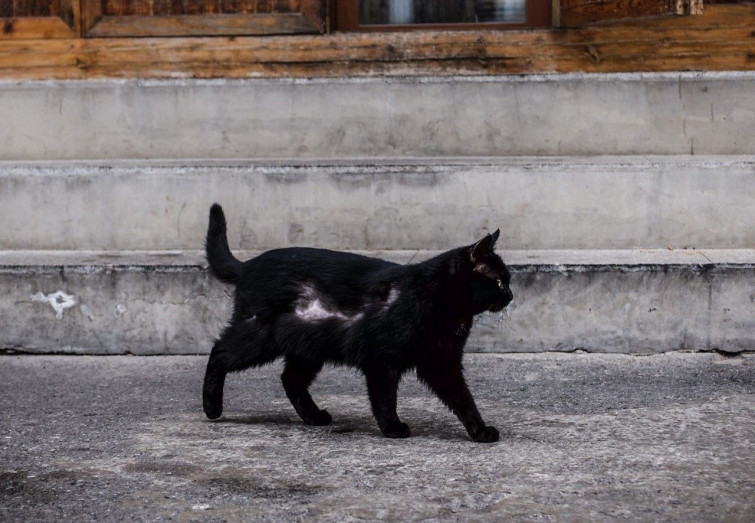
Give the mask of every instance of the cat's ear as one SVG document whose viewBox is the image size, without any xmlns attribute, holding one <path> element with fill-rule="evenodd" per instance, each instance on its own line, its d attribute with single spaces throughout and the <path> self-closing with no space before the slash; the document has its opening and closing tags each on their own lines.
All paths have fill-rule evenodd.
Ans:
<svg viewBox="0 0 755 523">
<path fill-rule="evenodd" d="M 500 230 L 497 229 L 494 233 L 488 235 L 476 243 L 470 250 L 470 259 L 473 263 L 491 253 L 500 234 Z"/>
</svg>

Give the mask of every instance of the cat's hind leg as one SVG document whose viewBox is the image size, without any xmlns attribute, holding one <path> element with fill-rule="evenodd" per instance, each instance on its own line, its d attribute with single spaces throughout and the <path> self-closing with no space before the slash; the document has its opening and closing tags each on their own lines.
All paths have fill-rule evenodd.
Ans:
<svg viewBox="0 0 755 523">
<path fill-rule="evenodd" d="M 408 425 L 400 421 L 397 414 L 397 398 L 398 384 L 402 375 L 399 371 L 376 365 L 368 365 L 364 368 L 367 384 L 369 397 L 373 412 L 379 427 L 384 436 L 392 438 L 405 438 L 410 436 L 410 430 Z"/>
<path fill-rule="evenodd" d="M 281 354 L 269 333 L 269 327 L 257 324 L 253 319 L 237 322 L 227 327 L 214 345 L 209 358 L 206 370 L 203 387 L 203 409 L 208 418 L 213 419 L 217 418 L 222 414 L 223 406 L 223 391 L 225 379 L 228 372 L 240 371 L 250 367 L 263 365 L 274 360 Z"/>
<path fill-rule="evenodd" d="M 299 416 L 309 425 L 329 425 L 332 421 L 332 417 L 326 410 L 322 410 L 317 406 L 309 393 L 308 389 L 323 366 L 323 362 L 315 362 L 288 355 L 286 359 L 284 370 L 280 377 L 286 393 Z"/>
</svg>

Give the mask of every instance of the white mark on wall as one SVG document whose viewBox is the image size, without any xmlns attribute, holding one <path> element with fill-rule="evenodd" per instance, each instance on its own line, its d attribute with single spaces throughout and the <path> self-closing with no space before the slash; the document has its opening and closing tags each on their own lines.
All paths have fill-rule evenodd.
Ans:
<svg viewBox="0 0 755 523">
<path fill-rule="evenodd" d="M 33 302 L 49 303 L 55 312 L 57 319 L 62 319 L 64 311 L 69 308 L 74 307 L 76 303 L 75 297 L 60 290 L 57 292 L 47 295 L 40 291 L 30 297 Z"/>
<path fill-rule="evenodd" d="M 87 305 L 81 303 L 80 308 L 81 312 L 91 321 L 95 320 L 94 319 L 94 316 L 91 310 Z"/>
<path fill-rule="evenodd" d="M 127 309 L 126 305 L 122 303 L 119 303 L 115 306 L 114 311 L 114 315 L 116 318 L 119 317 L 125 313 Z"/>
</svg>

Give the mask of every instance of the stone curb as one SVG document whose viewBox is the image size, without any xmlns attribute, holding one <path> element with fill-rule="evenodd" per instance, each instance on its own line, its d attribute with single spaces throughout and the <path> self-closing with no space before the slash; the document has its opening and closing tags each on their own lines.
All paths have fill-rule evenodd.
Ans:
<svg viewBox="0 0 755 523">
<path fill-rule="evenodd" d="M 500 352 L 585 351 L 643 353 L 688 350 L 755 351 L 755 250 L 712 250 L 690 251 L 645 250 L 641 251 L 502 251 L 502 256 L 510 266 L 515 300 L 505 315 L 480 315 L 468 345 L 470 351 Z M 0 348 L 33 353 L 180 354 L 207 353 L 230 313 L 233 288 L 219 283 L 209 275 L 198 252 L 87 253 L 67 252 L 45 253 L 0 251 L 0 281 L 5 292 L 0 295 L 0 308 L 6 311 L 0 319 Z M 434 251 L 371 252 L 366 253 L 402 263 L 423 260 Z M 239 257 L 245 259 L 255 253 L 239 252 Z"/>
</svg>

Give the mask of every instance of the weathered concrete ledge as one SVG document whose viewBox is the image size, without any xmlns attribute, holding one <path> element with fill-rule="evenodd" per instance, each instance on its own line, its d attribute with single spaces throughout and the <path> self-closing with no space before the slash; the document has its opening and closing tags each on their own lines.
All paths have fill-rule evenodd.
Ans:
<svg viewBox="0 0 755 523">
<path fill-rule="evenodd" d="M 203 245 L 209 207 L 215 200 L 224 206 L 229 223 L 229 239 L 232 249 L 264 249 L 294 245 L 350 250 L 442 249 L 469 243 L 498 227 L 502 231 L 500 246 L 508 250 L 680 248 L 755 249 L 752 189 L 755 185 L 755 156 L 686 156 L 475 158 L 289 161 L 140 161 L 0 163 L 0 221 L 3 225 L 0 250 L 195 250 Z"/>
<path fill-rule="evenodd" d="M 271 158 L 552 155 L 755 154 L 755 72 L 711 73 L 560 74 L 515 76 L 306 79 L 182 80 L 0 81 L 0 110 L 5 124 L 0 128 L 0 160 L 159 158 Z"/>
<path fill-rule="evenodd" d="M 504 251 L 502 255 L 512 270 L 515 299 L 507 315 L 484 315 L 478 320 L 469 344 L 469 351 L 515 352 L 584 350 L 605 352 L 648 353 L 681 350 L 755 351 L 755 250 L 637 250 L 633 251 Z M 67 252 L 24 252 L 0 251 L 0 310 L 0 348 L 26 352 L 169 354 L 206 353 L 230 314 L 232 288 L 218 283 L 208 274 L 199 252 Z M 400 262 L 415 262 L 434 254 L 427 251 L 369 251 L 374 255 Z M 239 252 L 242 259 L 255 253 Z"/>
</svg>

